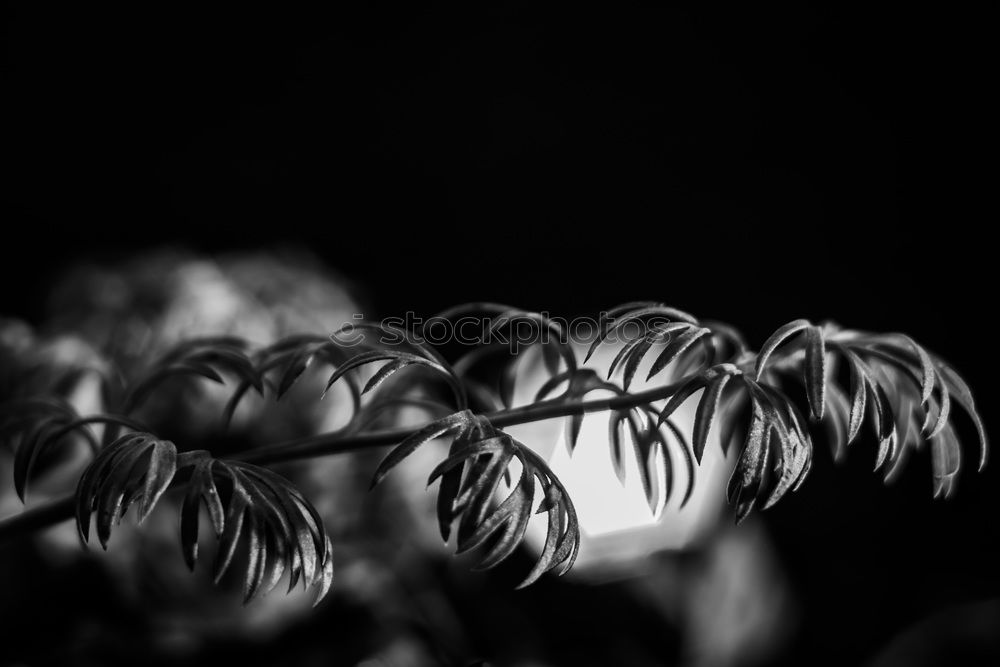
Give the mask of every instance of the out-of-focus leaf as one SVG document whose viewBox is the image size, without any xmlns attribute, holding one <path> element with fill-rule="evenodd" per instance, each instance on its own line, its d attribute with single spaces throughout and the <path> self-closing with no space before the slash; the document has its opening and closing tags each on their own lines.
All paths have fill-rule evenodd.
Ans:
<svg viewBox="0 0 1000 667">
<path fill-rule="evenodd" d="M 943 363 L 939 363 L 937 369 L 939 376 L 943 377 L 951 393 L 973 421 L 979 438 L 980 448 L 979 471 L 985 467 L 989 454 L 989 445 L 983 422 L 977 411 L 971 390 L 958 373 Z"/>
<path fill-rule="evenodd" d="M 621 396 L 624 392 L 615 384 L 605 381 L 592 369 L 581 368 L 571 371 L 565 371 L 552 377 L 541 386 L 536 395 L 535 401 L 539 402 L 547 397 L 558 387 L 565 384 L 567 389 L 556 399 L 562 402 L 572 402 L 584 400 L 592 391 L 605 391 Z M 567 442 L 568 450 L 572 454 L 576 446 L 582 426 L 584 415 L 580 413 L 571 415 L 567 418 Z"/>
<path fill-rule="evenodd" d="M 154 364 L 144 378 L 131 388 L 125 401 L 123 412 L 129 413 L 144 403 L 157 388 L 173 377 L 201 377 L 221 384 L 225 382 L 224 375 L 230 375 L 252 386 L 259 392 L 263 393 L 263 378 L 248 354 L 249 344 L 235 337 L 214 337 L 193 340 L 178 346 Z"/>
<path fill-rule="evenodd" d="M 529 311 L 497 303 L 477 302 L 458 305 L 441 312 L 428 320 L 428 322 L 443 319 L 452 320 L 460 316 L 481 316 L 489 318 L 493 322 L 487 332 L 487 338 L 502 337 L 500 333 L 503 329 L 514 326 L 521 322 L 528 322 L 539 329 L 543 362 L 549 374 L 559 373 L 560 361 L 566 370 L 572 371 L 578 368 L 575 353 L 561 324 L 543 313 Z M 504 348 L 513 349 L 513 341 L 507 340 Z M 503 404 L 509 406 L 508 402 Z"/>
<path fill-rule="evenodd" d="M 748 346 L 742 334 L 737 329 L 730 325 L 719 321 L 709 320 L 711 321 L 702 321 L 702 325 L 712 331 L 713 341 L 717 341 L 727 348 L 729 352 L 729 355 L 719 361 L 724 362 L 733 362 L 748 353 Z"/>
<path fill-rule="evenodd" d="M 318 345 L 307 345 L 297 350 L 289 356 L 285 363 L 278 386 L 276 393 L 276 398 L 280 399 L 285 395 L 298 380 L 313 362 L 319 347 Z"/>
<path fill-rule="evenodd" d="M 681 452 L 686 466 L 687 480 L 687 485 L 685 493 L 680 504 L 680 508 L 684 508 L 692 496 L 694 488 L 696 476 L 695 460 L 692 449 L 680 428 L 672 420 L 667 420 L 665 424 L 672 434 L 677 444 L 677 449 Z M 668 455 L 671 450 L 668 448 L 664 448 L 664 456 Z"/>
<path fill-rule="evenodd" d="M 70 404 L 62 400 L 18 399 L 0 406 L 0 438 L 14 451 L 13 476 L 15 491 L 23 503 L 26 499 L 28 487 L 38 462 L 49 452 L 53 450 L 69 436 L 82 437 L 95 456 L 100 448 L 97 437 L 89 428 L 94 424 L 106 424 L 136 428 L 135 421 L 115 415 L 96 415 L 80 418 Z"/>
<path fill-rule="evenodd" d="M 32 424 L 33 429 L 24 433 L 15 453 L 13 469 L 14 484 L 15 492 L 23 504 L 26 500 L 26 494 L 29 478 L 38 459 L 47 449 L 57 441 L 55 435 L 66 421 L 62 421 L 38 422 Z"/>
<path fill-rule="evenodd" d="M 834 460 L 838 462 L 842 461 L 846 455 L 847 447 L 849 443 L 849 424 L 851 409 L 846 396 L 842 390 L 834 384 L 828 388 L 828 399 L 831 405 L 825 424 L 827 428 L 827 438 L 831 447 L 831 454 Z"/>
<path fill-rule="evenodd" d="M 674 480 L 672 452 L 679 450 L 685 462 L 687 470 L 687 487 L 680 505 L 682 509 L 691 497 L 696 474 L 694 460 L 686 439 L 674 423 L 667 420 L 660 420 L 658 411 L 651 404 L 636 408 L 611 411 L 609 419 L 609 436 L 612 465 L 621 483 L 625 484 L 625 431 L 628 430 L 645 497 L 653 515 L 658 518 L 672 495 L 674 488 Z"/>
<path fill-rule="evenodd" d="M 952 428 L 947 424 L 940 434 L 931 438 L 931 455 L 934 485 L 933 490 L 934 497 L 948 498 L 953 494 L 961 464 L 961 448 Z"/>
<path fill-rule="evenodd" d="M 744 392 L 738 392 L 733 394 L 727 398 L 723 411 L 728 417 L 721 422 L 720 444 L 724 455 L 728 456 L 730 446 L 736 438 L 736 433 L 741 427 L 741 423 L 747 420 L 741 419 L 747 408 L 748 400 Z"/>
<path fill-rule="evenodd" d="M 927 418 L 922 429 L 928 439 L 932 438 L 939 434 L 949 422 L 951 401 L 950 393 L 945 382 L 938 385 L 939 395 L 939 401 L 937 405 L 937 416 L 936 420 L 931 420 L 932 410 L 927 410 Z"/>
<path fill-rule="evenodd" d="M 504 364 L 498 379 L 498 392 L 503 406 L 508 409 L 513 407 L 516 384 L 516 378 L 521 357 L 514 357 Z"/>
<path fill-rule="evenodd" d="M 438 418 L 452 413 L 453 408 L 446 404 L 433 399 L 427 399 L 409 396 L 394 396 L 382 397 L 365 405 L 362 409 L 345 429 L 346 433 L 356 433 L 369 427 L 388 412 L 391 416 L 393 410 L 399 411 L 410 408 L 419 410 L 432 418 Z"/>
<path fill-rule="evenodd" d="M 613 468 L 620 483 L 624 485 L 626 482 L 626 469 L 624 455 L 624 445 L 625 429 L 628 422 L 628 418 L 629 410 L 619 411 L 611 411 L 609 419 L 609 433 L 610 451 Z"/>
</svg>

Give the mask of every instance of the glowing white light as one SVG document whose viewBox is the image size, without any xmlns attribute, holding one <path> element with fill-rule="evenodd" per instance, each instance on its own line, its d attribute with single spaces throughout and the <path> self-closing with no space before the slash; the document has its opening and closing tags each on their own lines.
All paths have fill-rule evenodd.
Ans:
<svg viewBox="0 0 1000 667">
<path fill-rule="evenodd" d="M 546 457 L 553 471 L 567 489 L 576 507 L 582 534 L 581 548 L 574 574 L 607 576 L 609 565 L 629 565 L 657 550 L 683 549 L 702 536 L 717 519 L 725 496 L 725 486 L 731 465 L 722 454 L 717 429 L 713 429 L 701 464 L 697 466 L 693 494 L 684 507 L 680 507 L 689 479 L 679 443 L 671 442 L 669 454 L 673 470 L 673 490 L 660 516 L 656 518 L 647 501 L 639 475 L 639 465 L 626 434 L 625 483 L 619 481 L 612 464 L 608 434 L 608 414 L 604 412 L 586 416 L 577 445 L 571 456 L 566 443 L 565 419 L 521 425 L 508 429 L 511 434 Z M 683 433 L 690 435 L 700 392 L 696 394 L 671 417 Z M 546 521 L 533 521 L 526 536 L 529 544 L 539 551 L 544 542 Z M 617 351 L 610 349 L 587 365 L 599 368 Z M 524 394 L 532 392 L 532 378 L 525 378 Z M 648 387 L 643 382 L 630 388 L 638 392 Z M 658 378 L 649 387 L 658 385 L 669 380 Z"/>
</svg>

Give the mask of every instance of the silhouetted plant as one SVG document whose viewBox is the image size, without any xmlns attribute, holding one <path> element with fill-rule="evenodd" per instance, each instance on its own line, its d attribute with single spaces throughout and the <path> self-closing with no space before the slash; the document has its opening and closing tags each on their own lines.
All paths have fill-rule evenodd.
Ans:
<svg viewBox="0 0 1000 667">
<path fill-rule="evenodd" d="M 84 543 L 89 541 L 92 518 L 102 548 L 132 504 L 141 523 L 171 487 L 182 491 L 180 538 L 184 560 L 192 570 L 198 558 L 199 512 L 204 505 L 219 543 L 214 570 L 216 582 L 227 571 L 240 544 L 247 550 L 244 601 L 273 588 L 287 572 L 291 590 L 298 582 L 319 588 L 318 601 L 328 592 L 333 577 L 332 546 L 317 511 L 291 483 L 262 465 L 395 444 L 374 473 L 373 487 L 424 443 L 441 438 L 451 439 L 447 457 L 429 473 L 428 484 L 438 483 L 437 516 L 445 543 L 455 529 L 457 553 L 484 547 L 479 568 L 495 567 L 516 551 L 534 514 L 547 515 L 545 546 L 522 585 L 531 584 L 547 571 L 571 569 L 579 548 L 579 525 L 571 497 L 543 459 L 503 430 L 517 424 L 566 416 L 569 452 L 576 446 L 584 414 L 607 411 L 612 464 L 623 481 L 629 441 L 650 507 L 659 515 L 674 490 L 674 468 L 679 462 L 688 469 L 681 506 L 688 500 L 713 427 L 719 430 L 722 451 L 740 447 L 727 492 L 739 523 L 755 508 L 768 508 L 805 481 L 814 460 L 814 432 L 822 425 L 836 460 L 861 435 L 866 417 L 878 442 L 875 470 L 893 477 L 910 451 L 930 443 L 934 496 L 950 497 L 963 460 L 954 420 L 955 404 L 969 417 L 979 439 L 979 470 L 986 464 L 989 445 L 969 387 L 949 365 L 904 334 L 871 334 L 798 319 L 781 327 L 754 353 L 736 330 L 651 301 L 611 309 L 581 363 L 560 324 L 543 315 L 494 304 L 467 304 L 439 314 L 444 319 L 473 315 L 496 318 L 495 331 L 512 322 L 529 322 L 556 337 L 541 346 L 546 378 L 531 403 L 512 406 L 519 353 L 511 355 L 483 379 L 472 372 L 502 350 L 481 346 L 450 362 L 418 332 L 376 322 L 352 326 L 352 334 L 367 333 L 363 341 L 346 341 L 343 334 L 293 336 L 262 348 L 235 337 L 202 338 L 182 343 L 136 378 L 121 378 L 105 364 L 98 368 L 107 405 L 114 408 L 106 414 L 79 416 L 55 384 L 49 393 L 16 399 L 4 407 L 0 421 L 1 442 L 14 450 L 14 488 L 24 502 L 38 461 L 72 437 L 84 438 L 95 456 L 80 478 L 74 495 L 0 522 L 0 536 L 11 537 L 74 516 Z M 327 390 L 342 379 L 348 389 L 352 418 L 336 432 L 244 451 L 223 460 L 204 450 L 180 451 L 137 421 L 135 414 L 150 397 L 171 383 L 206 380 L 235 387 L 220 417 L 226 426 L 249 390 L 279 399 L 317 362 L 331 367 Z M 429 421 L 417 428 L 372 428 L 383 417 L 414 406 L 427 413 Z M 585 363 L 613 335 L 622 343 L 604 378 Z M 699 394 L 690 441 L 670 418 L 678 407 Z M 641 364 L 649 358 L 646 380 L 654 380 L 671 366 L 673 381 L 640 391 L 629 391 Z M 424 372 L 388 382 L 410 367 Z M 362 368 L 382 364 L 363 378 Z"/>
</svg>

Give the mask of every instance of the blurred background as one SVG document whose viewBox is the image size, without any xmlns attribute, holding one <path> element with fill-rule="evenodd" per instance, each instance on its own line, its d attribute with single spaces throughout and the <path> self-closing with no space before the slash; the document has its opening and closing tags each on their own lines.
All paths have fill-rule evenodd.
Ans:
<svg viewBox="0 0 1000 667">
<path fill-rule="evenodd" d="M 109 351 L 127 364 L 192 333 L 235 331 L 264 342 L 291 331 L 325 332 L 357 311 L 371 317 L 433 312 L 463 301 L 488 299 L 573 318 L 636 299 L 654 299 L 738 326 L 755 347 L 778 325 L 795 318 L 830 319 L 851 328 L 907 332 L 956 366 L 975 391 L 989 431 L 995 431 L 995 356 L 987 346 L 994 249 L 987 236 L 985 141 L 987 50 L 982 17 L 803 8 L 771 12 L 622 3 L 595 9 L 526 3 L 406 7 L 370 2 L 317 9 L 105 8 L 4 3 L 0 167 L 0 310 L 5 393 L 22 390 L 8 369 L 66 365 Z M 379 495 L 364 492 L 377 457 L 337 457 L 289 471 L 332 524 L 338 569 L 331 598 L 313 612 L 307 595 L 268 598 L 242 609 L 234 588 L 211 589 L 206 573 L 186 574 L 169 518 L 113 541 L 107 555 L 82 556 L 71 530 L 56 529 L 29 543 L 0 546 L 0 664 L 208 664 L 236 658 L 246 664 L 441 665 L 600 665 L 997 664 L 1000 623 L 996 466 L 962 475 L 953 501 L 933 501 L 927 452 L 913 458 L 897 482 L 886 488 L 874 474 L 872 443 L 859 443 L 838 467 L 823 449 L 801 492 L 734 530 L 719 493 L 693 516 L 667 513 L 660 525 L 592 526 L 594 559 L 576 575 L 513 591 L 532 555 L 488 573 L 472 572 L 426 531 L 434 498 L 422 488 L 433 454 Z M 304 389 L 282 410 L 268 407 L 246 430 L 271 440 L 329 428 L 339 418 Z M 560 423 L 534 435 L 558 456 Z M 5 483 L 2 515 L 20 511 Z"/>
</svg>

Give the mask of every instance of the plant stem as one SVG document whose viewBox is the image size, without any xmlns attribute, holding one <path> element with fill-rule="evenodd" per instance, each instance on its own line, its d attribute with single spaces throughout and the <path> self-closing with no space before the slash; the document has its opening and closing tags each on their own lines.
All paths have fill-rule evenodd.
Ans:
<svg viewBox="0 0 1000 667">
<path fill-rule="evenodd" d="M 421 427 L 410 427 L 347 435 L 327 433 L 289 441 L 245 452 L 239 457 L 240 461 L 262 465 L 273 464 L 392 445 L 400 441 Z M 639 392 L 622 394 L 607 398 L 584 401 L 565 401 L 554 399 L 497 411 L 483 415 L 496 427 L 500 428 L 578 414 L 594 413 L 614 409 L 622 409 L 669 398 L 683 383 L 674 383 Z M 18 537 L 72 518 L 74 510 L 74 496 L 67 496 L 27 510 L 19 514 L 0 521 L 0 543 Z"/>
<path fill-rule="evenodd" d="M 30 509 L 18 514 L 0 521 L 0 543 L 35 532 L 59 523 L 73 517 L 75 502 L 75 496 L 67 496 Z"/>
</svg>

